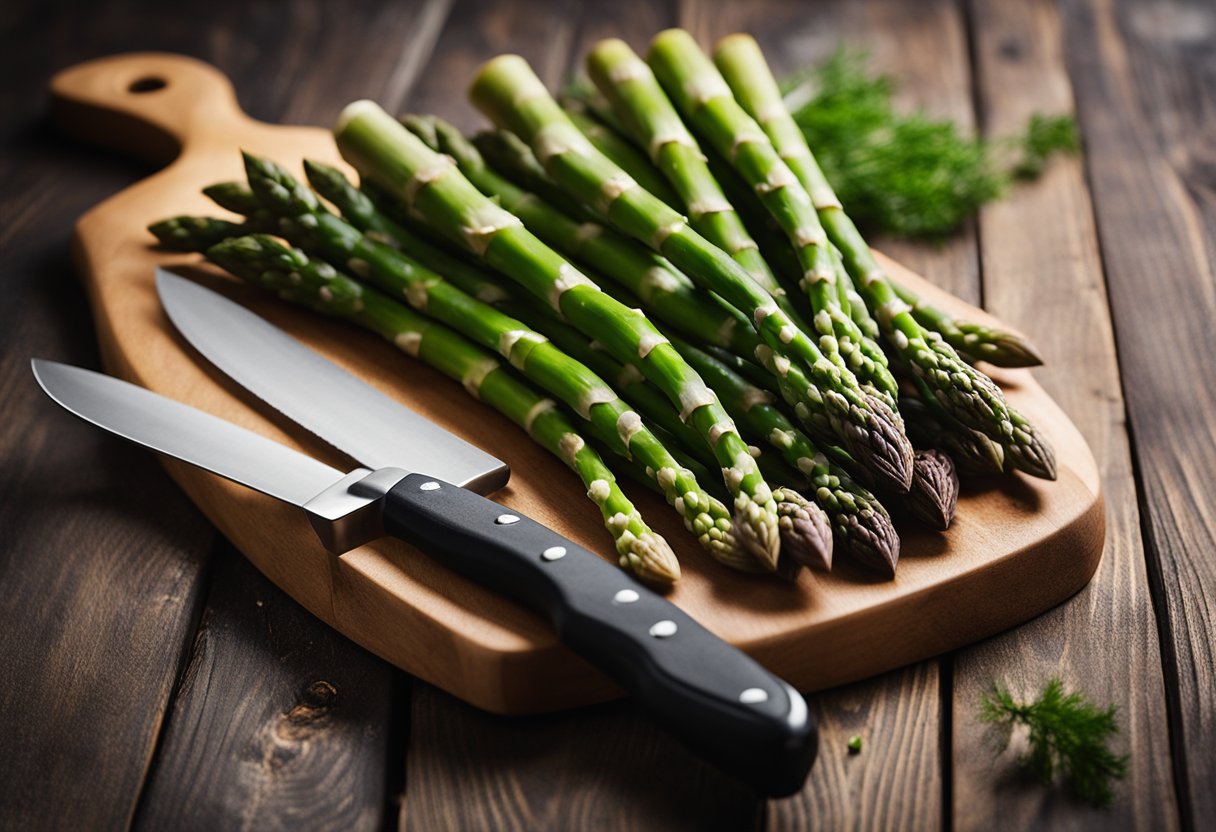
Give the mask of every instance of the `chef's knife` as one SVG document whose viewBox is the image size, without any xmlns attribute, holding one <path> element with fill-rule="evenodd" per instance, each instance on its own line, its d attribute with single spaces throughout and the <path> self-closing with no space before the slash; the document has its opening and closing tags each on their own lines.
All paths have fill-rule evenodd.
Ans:
<svg viewBox="0 0 1216 832">
<path fill-rule="evenodd" d="M 408 472 L 398 467 L 360 468 L 347 474 L 257 434 L 127 382 L 76 367 L 35 359 L 31 367 L 44 392 L 68 411 L 111 432 L 302 508 L 328 549 L 338 554 L 388 534 L 409 542 L 442 563 L 549 616 L 561 640 L 612 677 L 662 725 L 708 759 L 771 796 L 791 794 L 800 788 L 814 759 L 818 738 L 804 700 L 794 689 L 614 565 L 542 525 L 435 475 L 444 469 L 438 457 L 431 472 Z"/>
</svg>

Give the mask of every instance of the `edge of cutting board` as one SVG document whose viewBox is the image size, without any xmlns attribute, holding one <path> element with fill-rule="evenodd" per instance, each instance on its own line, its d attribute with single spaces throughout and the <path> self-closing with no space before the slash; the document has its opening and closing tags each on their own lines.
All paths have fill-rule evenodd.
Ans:
<svg viewBox="0 0 1216 832">
<path fill-rule="evenodd" d="M 504 419 L 473 400 L 457 385 L 367 334 L 264 297 L 190 257 L 158 251 L 144 226 L 167 215 L 216 212 L 198 191 L 203 184 L 242 176 L 237 146 L 298 166 L 303 155 L 339 163 L 329 132 L 316 128 L 271 126 L 241 114 L 229 82 L 215 68 L 182 56 L 144 53 L 100 59 L 65 70 L 52 80 L 53 112 L 65 130 L 163 162 L 181 148 L 171 165 L 97 206 L 79 220 L 72 248 L 91 301 L 106 371 L 205 410 L 341 467 L 351 462 L 241 391 L 202 360 L 173 331 L 156 300 L 152 267 L 164 264 L 221 289 L 387 393 L 513 465 L 513 483 L 494 497 L 596 551 L 610 552 L 596 509 L 580 497 L 577 478 Z M 831 574 L 804 573 L 794 586 L 730 572 L 700 552 L 660 498 L 625 484 L 647 519 L 674 545 L 686 573 L 671 600 L 805 692 L 835 686 L 963 646 L 1027 620 L 1070 597 L 1087 583 L 1101 560 L 1105 517 L 1096 464 L 1079 431 L 1026 370 L 992 372 L 1014 404 L 1036 423 L 1057 448 L 1060 476 L 1053 484 L 1015 475 L 964 487 L 955 524 L 945 535 L 902 526 L 903 552 L 895 581 L 876 582 L 844 562 Z M 542 618 L 450 572 L 401 542 L 383 540 L 334 558 L 322 549 L 299 510 L 168 458 L 164 466 L 205 515 L 269 578 L 318 617 L 385 659 L 483 709 L 501 713 L 533 713 L 599 701 L 621 694 L 609 680 L 559 644 Z M 894 277 L 963 317 L 995 320 L 887 260 Z M 163 89 L 133 93 L 134 81 L 165 80 Z"/>
</svg>

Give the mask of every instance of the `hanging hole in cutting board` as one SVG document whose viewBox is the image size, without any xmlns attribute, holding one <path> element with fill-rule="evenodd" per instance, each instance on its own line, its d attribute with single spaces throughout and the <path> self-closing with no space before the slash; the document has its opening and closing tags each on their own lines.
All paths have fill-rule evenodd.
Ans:
<svg viewBox="0 0 1216 832">
<path fill-rule="evenodd" d="M 133 81 L 128 87 L 128 91 L 135 94 L 144 94 L 162 89 L 167 86 L 167 81 L 162 78 L 154 76 L 146 76 Z"/>
</svg>

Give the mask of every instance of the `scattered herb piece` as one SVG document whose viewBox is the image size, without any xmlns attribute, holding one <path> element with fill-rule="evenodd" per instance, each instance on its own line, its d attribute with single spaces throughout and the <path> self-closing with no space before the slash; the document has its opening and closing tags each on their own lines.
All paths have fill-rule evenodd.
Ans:
<svg viewBox="0 0 1216 832">
<path fill-rule="evenodd" d="M 848 741 L 847 746 L 850 754 L 857 754 L 861 752 L 863 741 L 861 735 L 853 735 Z"/>
<path fill-rule="evenodd" d="M 1074 120 L 1068 116 L 1033 116 L 1022 136 L 990 141 L 965 137 L 952 121 L 935 119 L 919 112 L 907 115 L 897 113 L 892 105 L 893 79 L 868 73 L 863 54 L 841 50 L 821 66 L 799 74 L 786 83 L 786 102 L 849 214 L 861 225 L 903 236 L 939 237 L 953 231 L 982 205 L 1003 196 L 1013 180 L 1038 177 L 1051 154 L 1057 151 L 1075 152 L 1080 148 Z"/>
<path fill-rule="evenodd" d="M 1017 703 L 1008 690 L 997 684 L 983 697 L 980 718 L 996 728 L 1002 751 L 1007 747 L 1014 727 L 1020 725 L 1029 729 L 1030 749 L 1020 762 L 1027 771 L 1045 784 L 1051 784 L 1058 776 L 1077 797 L 1097 806 L 1109 806 L 1114 800 L 1113 781 L 1125 779 L 1129 755 L 1116 755 L 1107 746 L 1108 740 L 1120 731 L 1114 716 L 1118 706 L 1097 707 L 1078 692 L 1066 693 L 1060 679 L 1054 677 L 1045 685 L 1038 699 L 1028 703 Z"/>
</svg>

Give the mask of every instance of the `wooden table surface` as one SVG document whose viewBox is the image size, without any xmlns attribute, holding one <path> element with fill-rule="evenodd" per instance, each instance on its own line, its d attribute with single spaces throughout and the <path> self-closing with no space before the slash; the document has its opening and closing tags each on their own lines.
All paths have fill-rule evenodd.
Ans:
<svg viewBox="0 0 1216 832">
<path fill-rule="evenodd" d="M 1216 5 L 1210 2 L 1106 0 L 926 0 L 922 2 L 447 2 L 163 2 L 55 3 L 9 0 L 0 12 L 6 50 L 0 204 L 0 426 L 0 828 L 289 829 L 874 828 L 1199 828 L 1216 816 L 1216 498 L 1216 333 Z M 475 66 L 503 50 L 524 53 L 551 86 L 559 84 L 595 39 L 618 34 L 640 49 L 654 32 L 678 23 L 708 42 L 734 30 L 752 31 L 781 72 L 824 58 L 843 41 L 867 48 L 876 66 L 901 78 L 900 100 L 996 136 L 1015 132 L 1031 112 L 1076 112 L 1086 154 L 1053 162 L 1040 182 L 1021 186 L 940 247 L 877 240 L 888 253 L 1030 333 L 1048 357 L 1037 376 L 1087 436 L 1102 469 L 1108 514 L 1105 558 L 1092 584 L 1069 602 L 1017 629 L 958 652 L 811 698 L 821 726 L 821 756 L 802 794 L 768 802 L 702 764 L 622 702 L 535 719 L 488 716 L 392 668 L 319 623 L 264 579 L 211 529 L 150 456 L 54 410 L 36 389 L 27 366 L 31 355 L 98 366 L 91 316 L 68 259 L 71 222 L 88 207 L 150 172 L 141 164 L 63 140 L 45 120 L 45 83 L 54 70 L 101 55 L 144 48 L 187 53 L 214 63 L 234 79 L 244 109 L 265 121 L 329 124 L 347 100 L 374 97 L 391 110 L 438 112 L 469 128 L 480 122 L 462 94 Z M 1017 777 L 1015 749 L 996 757 L 977 717 L 981 695 L 997 678 L 1027 696 L 1054 675 L 1119 708 L 1119 749 L 1132 752 L 1130 772 L 1111 810 L 1094 810 Z M 849 756 L 846 741 L 860 733 L 865 750 Z"/>
</svg>

